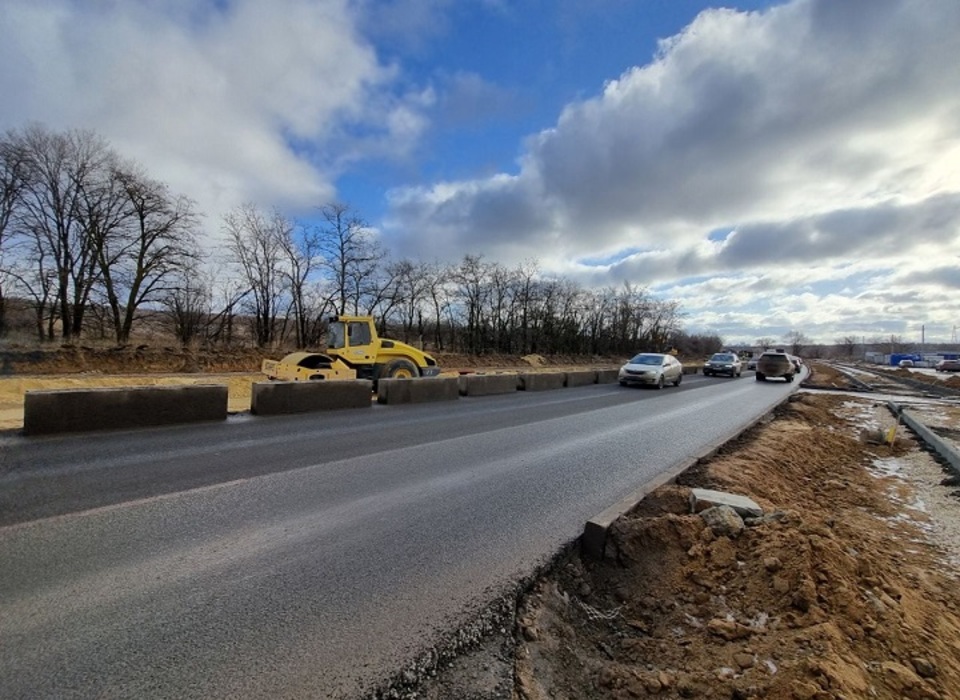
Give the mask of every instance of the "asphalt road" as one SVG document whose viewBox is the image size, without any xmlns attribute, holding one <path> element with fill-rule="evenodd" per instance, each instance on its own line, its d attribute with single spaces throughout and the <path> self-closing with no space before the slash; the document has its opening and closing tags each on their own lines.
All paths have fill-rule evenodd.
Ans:
<svg viewBox="0 0 960 700">
<path fill-rule="evenodd" d="M 368 693 L 580 534 L 585 521 L 657 474 L 688 461 L 730 437 L 784 398 L 797 384 L 757 382 L 747 375 L 737 380 L 688 376 L 680 387 L 658 391 L 603 385 L 408 406 L 384 406 L 287 418 L 234 417 L 222 424 L 38 439 L 6 435 L 0 441 L 0 698 L 360 698 Z"/>
</svg>

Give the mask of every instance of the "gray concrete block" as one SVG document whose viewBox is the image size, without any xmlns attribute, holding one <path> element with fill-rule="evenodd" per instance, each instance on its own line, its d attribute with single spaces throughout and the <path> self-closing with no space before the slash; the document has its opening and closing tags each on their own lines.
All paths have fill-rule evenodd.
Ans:
<svg viewBox="0 0 960 700">
<path fill-rule="evenodd" d="M 164 386 L 34 391 L 24 392 L 24 434 L 30 435 L 122 429 L 207 421 L 226 420 L 229 394 L 227 385 Z"/>
<path fill-rule="evenodd" d="M 319 380 L 307 382 L 256 382 L 252 384 L 251 401 L 251 413 L 258 415 L 274 415 L 354 408 L 368 408 L 372 406 L 372 382 L 368 380 Z"/>
<path fill-rule="evenodd" d="M 562 372 L 541 372 L 539 373 L 520 373 L 518 376 L 519 381 L 518 388 L 525 391 L 537 391 L 559 389 L 564 387 L 566 374 Z"/>
<path fill-rule="evenodd" d="M 577 370 L 575 371 L 569 371 L 565 373 L 565 387 L 575 387 L 595 384 L 597 380 L 597 370 Z"/>
<path fill-rule="evenodd" d="M 947 462 L 955 474 L 960 474 L 960 453 L 950 445 L 948 441 L 943 439 L 921 420 L 911 412 L 891 401 L 887 401 L 887 405 L 894 414 L 900 417 L 905 424 L 922 440 Z"/>
<path fill-rule="evenodd" d="M 460 394 L 459 385 L 459 377 L 437 377 L 433 378 L 409 379 L 379 379 L 377 390 L 377 401 L 381 404 L 400 404 L 442 401 L 459 399 Z"/>
<path fill-rule="evenodd" d="M 748 497 L 736 494 L 699 488 L 692 488 L 690 496 L 691 512 L 698 513 L 707 509 L 723 505 L 728 506 L 743 518 L 757 518 L 763 516 L 763 509 L 754 501 Z"/>
<path fill-rule="evenodd" d="M 518 390 L 518 378 L 516 373 L 499 373 L 497 374 L 468 374 L 459 376 L 459 393 L 463 396 L 481 396 L 512 393 Z"/>
<path fill-rule="evenodd" d="M 603 369 L 597 370 L 597 383 L 601 384 L 618 383 L 619 369 Z"/>
</svg>

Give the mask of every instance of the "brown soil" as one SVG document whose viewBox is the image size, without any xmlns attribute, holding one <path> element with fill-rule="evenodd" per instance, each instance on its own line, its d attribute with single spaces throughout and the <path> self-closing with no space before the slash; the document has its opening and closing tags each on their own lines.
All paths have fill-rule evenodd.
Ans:
<svg viewBox="0 0 960 700">
<path fill-rule="evenodd" d="M 960 390 L 960 375 L 954 374 L 942 379 L 943 375 L 939 376 L 933 376 L 918 372 L 913 372 L 905 368 L 895 368 L 897 369 L 883 370 L 884 373 L 896 377 L 900 377 L 937 386 L 945 386 Z"/>
<path fill-rule="evenodd" d="M 524 598 L 518 616 L 519 641 L 515 651 L 516 696 L 528 700 L 572 698 L 792 698 L 796 699 L 877 698 L 960 698 L 960 591 L 957 568 L 925 533 L 929 516 L 905 505 L 912 502 L 909 485 L 891 476 L 879 477 L 870 465 L 892 459 L 930 458 L 903 432 L 892 447 L 878 439 L 893 419 L 883 406 L 851 396 L 803 393 L 780 408 L 774 421 L 753 429 L 705 465 L 649 496 L 633 514 L 618 521 L 610 533 L 612 552 L 600 563 L 569 555 Z M 762 505 L 766 514 L 733 535 L 717 533 L 689 508 L 691 485 L 747 495 Z M 827 384 L 844 381 L 824 366 L 814 373 Z M 881 428 L 863 430 L 864 414 L 873 415 Z"/>
</svg>

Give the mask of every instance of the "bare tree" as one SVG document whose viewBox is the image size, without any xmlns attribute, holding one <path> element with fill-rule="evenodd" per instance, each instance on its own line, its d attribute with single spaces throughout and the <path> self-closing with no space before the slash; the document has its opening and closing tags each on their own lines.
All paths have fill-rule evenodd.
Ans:
<svg viewBox="0 0 960 700">
<path fill-rule="evenodd" d="M 18 204 L 17 223 L 21 234 L 33 239 L 31 247 L 39 260 L 51 261 L 56 274 L 54 290 L 63 339 L 70 339 L 81 333 L 84 312 L 92 291 L 100 281 L 95 232 L 114 224 L 113 200 L 108 196 L 111 184 L 108 176 L 117 158 L 103 139 L 88 130 L 53 134 L 38 124 L 12 134 L 15 145 L 24 156 L 24 182 Z M 46 271 L 37 276 L 46 281 Z"/>
<path fill-rule="evenodd" d="M 292 224 L 276 209 L 269 215 L 262 212 L 253 204 L 243 204 L 223 217 L 223 226 L 227 239 L 227 247 L 233 263 L 237 265 L 248 290 L 249 310 L 253 317 L 253 333 L 259 347 L 268 347 L 283 336 L 283 327 L 291 307 L 289 283 L 291 275 L 285 251 L 289 249 Z"/>
<path fill-rule="evenodd" d="M 525 261 L 518 266 L 516 271 L 517 285 L 517 295 L 516 300 L 519 307 L 517 321 L 519 327 L 517 332 L 519 336 L 518 343 L 519 351 L 524 354 L 532 351 L 531 331 L 529 325 L 531 321 L 535 316 L 535 307 L 539 302 L 538 293 L 539 287 L 538 283 L 539 267 L 537 261 Z"/>
<path fill-rule="evenodd" d="M 437 264 L 423 266 L 424 286 L 424 291 L 433 314 L 434 324 L 434 345 L 437 350 L 442 350 L 446 347 L 443 335 L 443 319 L 448 316 L 451 305 L 450 296 L 448 288 L 449 276 L 449 271 Z M 451 328 L 450 345 L 453 341 Z"/>
<path fill-rule="evenodd" d="M 6 267 L 5 260 L 8 249 L 8 231 L 24 186 L 25 172 L 25 155 L 16 142 L 15 135 L 9 134 L 0 139 L 0 336 L 7 331 L 5 285 Z"/>
<path fill-rule="evenodd" d="M 460 303 L 465 322 L 464 350 L 473 353 L 482 352 L 486 347 L 485 332 L 487 320 L 486 312 L 490 290 L 489 265 L 482 260 L 482 255 L 466 255 L 457 267 L 451 271 L 451 280 L 455 286 L 456 297 Z"/>
<path fill-rule="evenodd" d="M 166 185 L 151 179 L 139 168 L 128 166 L 114 171 L 114 178 L 122 195 L 124 224 L 98 240 L 97 251 L 103 282 L 117 342 L 122 344 L 128 341 L 138 310 L 145 304 L 159 301 L 173 288 L 175 275 L 191 267 L 191 262 L 199 256 L 195 235 L 198 218 L 192 201 L 185 197 L 171 195 Z"/>
<path fill-rule="evenodd" d="M 189 264 L 176 271 L 171 278 L 161 297 L 160 304 L 168 321 L 171 333 L 182 346 L 189 346 L 206 337 L 212 314 L 212 296 L 211 283 L 199 265 Z"/>
<path fill-rule="evenodd" d="M 323 301 L 316 309 L 311 301 L 311 281 L 322 260 L 321 236 L 316 228 L 299 227 L 300 229 L 282 239 L 283 252 L 286 259 L 285 272 L 287 276 L 295 329 L 297 348 L 304 348 L 317 340 L 316 319 L 322 315 L 329 302 Z"/>
<path fill-rule="evenodd" d="M 840 348 L 841 353 L 844 357 L 851 358 L 854 356 L 857 344 L 857 340 L 855 336 L 845 336 L 835 341 L 835 344 Z"/>
<path fill-rule="evenodd" d="M 345 314 L 349 310 L 357 315 L 364 304 L 364 296 L 384 289 L 383 285 L 371 285 L 386 255 L 374 238 L 370 226 L 345 204 L 334 203 L 321 206 L 321 214 L 325 222 L 320 231 L 320 249 L 323 259 L 321 264 L 329 273 L 334 292 L 334 301 L 337 314 Z M 365 305 L 369 308 L 375 307 L 380 300 L 376 298 L 371 304 L 369 298 Z"/>
<path fill-rule="evenodd" d="M 791 330 L 784 335 L 784 340 L 790 348 L 793 355 L 800 355 L 809 343 L 809 341 L 803 333 L 797 330 Z"/>
</svg>

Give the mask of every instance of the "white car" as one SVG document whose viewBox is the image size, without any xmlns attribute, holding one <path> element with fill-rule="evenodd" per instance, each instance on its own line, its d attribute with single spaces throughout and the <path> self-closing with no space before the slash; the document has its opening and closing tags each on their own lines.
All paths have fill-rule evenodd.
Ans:
<svg viewBox="0 0 960 700">
<path fill-rule="evenodd" d="M 636 355 L 620 368 L 618 378 L 621 386 L 638 385 L 654 386 L 658 389 L 662 389 L 667 382 L 671 383 L 675 386 L 679 386 L 682 380 L 683 372 L 683 366 L 673 355 L 657 353 L 641 353 Z"/>
</svg>

